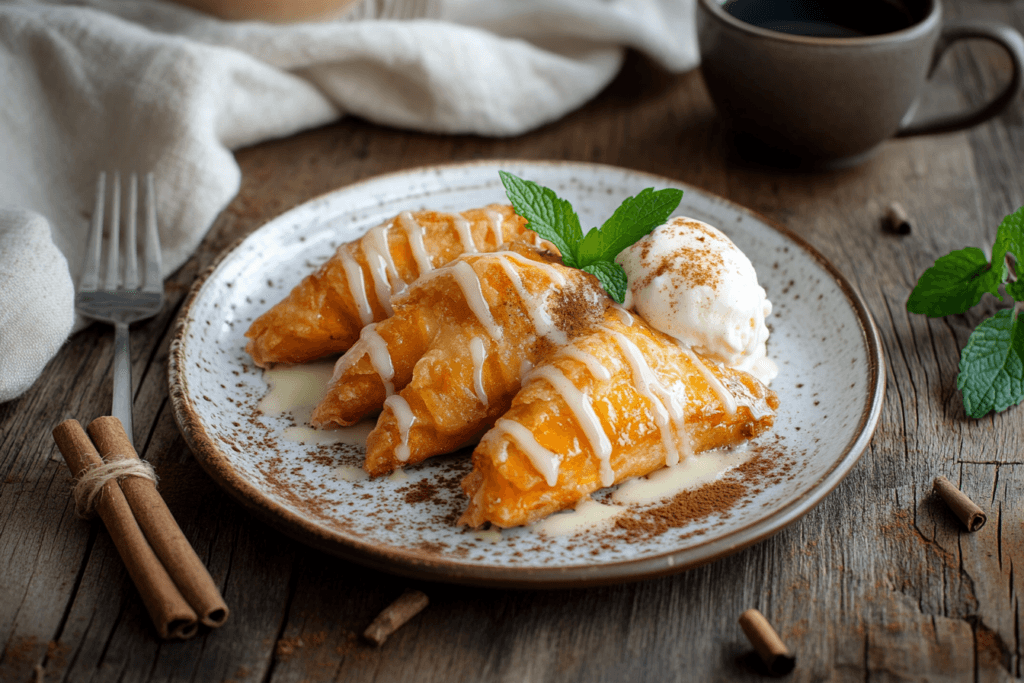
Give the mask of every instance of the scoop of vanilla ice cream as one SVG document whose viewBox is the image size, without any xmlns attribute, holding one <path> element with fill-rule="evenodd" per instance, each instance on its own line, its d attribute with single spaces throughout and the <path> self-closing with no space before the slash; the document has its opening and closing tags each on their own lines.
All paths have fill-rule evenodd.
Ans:
<svg viewBox="0 0 1024 683">
<path fill-rule="evenodd" d="M 755 269 L 748 257 L 719 230 L 701 221 L 676 216 L 619 254 L 616 260 L 625 270 L 628 280 L 625 306 L 634 310 L 653 327 L 675 338 L 698 353 L 727 365 L 750 373 L 767 385 L 777 374 L 777 366 L 766 356 L 766 342 L 769 335 L 765 320 L 773 309 L 764 289 L 758 285 Z"/>
</svg>

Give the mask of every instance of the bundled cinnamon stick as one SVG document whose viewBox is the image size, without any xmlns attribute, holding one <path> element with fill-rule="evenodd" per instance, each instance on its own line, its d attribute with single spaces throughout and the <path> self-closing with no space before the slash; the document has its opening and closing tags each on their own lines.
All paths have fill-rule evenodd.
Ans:
<svg viewBox="0 0 1024 683">
<path fill-rule="evenodd" d="M 200 622 L 209 627 L 218 627 L 226 621 L 229 610 L 211 576 L 180 529 L 159 493 L 153 481 L 142 477 L 125 477 L 119 483 L 140 527 L 177 586 L 199 616 Z M 140 460 L 117 417 L 98 417 L 89 424 L 88 432 L 106 462 L 122 460 Z"/>
<path fill-rule="evenodd" d="M 197 621 L 211 627 L 221 626 L 228 617 L 228 608 L 207 570 L 182 533 L 151 479 L 140 476 L 124 476 L 119 479 L 107 478 L 94 506 L 106 525 L 162 637 L 187 638 L 195 634 Z M 140 469 L 142 463 L 118 419 L 114 417 L 101 417 L 90 423 L 88 436 L 76 420 L 66 420 L 54 429 L 53 436 L 76 478 L 88 477 L 91 468 L 103 466 L 117 473 Z M 187 627 L 177 622 L 186 617 L 189 622 Z M 130 550 L 126 556 L 122 546 Z"/>
<path fill-rule="evenodd" d="M 105 524 L 130 576 L 137 588 L 159 634 L 163 638 L 188 639 L 197 633 L 197 617 L 149 545 L 116 481 L 110 480 L 104 484 L 95 505 L 95 510 Z M 53 436 L 73 475 L 78 478 L 89 469 L 103 464 L 98 453 L 79 423 L 71 418 L 59 424 L 53 431 Z"/>
</svg>

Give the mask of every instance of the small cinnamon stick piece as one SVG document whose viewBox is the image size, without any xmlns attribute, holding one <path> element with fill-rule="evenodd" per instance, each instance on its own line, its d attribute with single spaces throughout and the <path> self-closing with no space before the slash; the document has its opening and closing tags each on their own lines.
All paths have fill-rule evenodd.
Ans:
<svg viewBox="0 0 1024 683">
<path fill-rule="evenodd" d="M 96 511 L 104 523 L 134 583 L 139 591 L 159 635 L 163 638 L 187 639 L 195 635 L 198 628 L 196 614 L 182 595 L 148 543 L 116 481 L 112 480 L 105 484 L 96 504 Z M 97 451 L 77 420 L 68 419 L 53 429 L 53 436 L 73 475 L 78 478 L 86 469 L 103 464 Z"/>
<path fill-rule="evenodd" d="M 884 224 L 888 230 L 897 234 L 906 235 L 911 233 L 912 227 L 908 214 L 899 202 L 891 202 L 887 208 L 883 220 Z"/>
<path fill-rule="evenodd" d="M 772 675 L 785 675 L 792 671 L 795 666 L 795 654 L 788 649 L 766 618 L 757 609 L 748 609 L 739 617 L 739 624 L 762 660 Z"/>
<path fill-rule="evenodd" d="M 141 477 L 124 477 L 119 484 L 140 527 L 170 576 L 204 625 L 217 628 L 227 620 L 229 610 L 210 574 L 184 535 L 152 481 Z M 139 459 L 118 418 L 112 416 L 98 417 L 89 424 L 88 432 L 105 460 L 111 462 L 123 459 Z"/>
<path fill-rule="evenodd" d="M 429 598 L 421 591 L 409 589 L 380 613 L 363 634 L 366 639 L 378 646 L 382 645 L 385 640 L 429 604 Z"/>
<path fill-rule="evenodd" d="M 957 488 L 945 476 L 937 476 L 934 481 L 933 486 L 935 490 L 967 528 L 971 532 L 978 531 L 986 524 L 987 518 L 983 510 L 967 496 Z"/>
</svg>

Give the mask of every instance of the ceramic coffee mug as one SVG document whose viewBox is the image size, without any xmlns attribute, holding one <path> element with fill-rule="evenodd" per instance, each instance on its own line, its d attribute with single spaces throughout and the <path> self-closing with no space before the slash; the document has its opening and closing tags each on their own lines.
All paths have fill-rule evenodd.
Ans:
<svg viewBox="0 0 1024 683">
<path fill-rule="evenodd" d="M 703 77 L 718 111 L 739 132 L 760 141 L 765 146 L 817 166 L 846 166 L 864 159 L 888 138 L 953 131 L 977 125 L 1002 111 L 1021 90 L 1024 40 L 1016 30 L 1004 25 L 980 22 L 943 22 L 939 0 L 702 0 L 698 0 L 697 23 Z M 988 39 L 1003 47 L 1012 60 L 1012 79 L 1002 92 L 980 108 L 920 121 L 914 117 L 917 100 L 944 52 L 956 41 L 970 38 Z"/>
</svg>

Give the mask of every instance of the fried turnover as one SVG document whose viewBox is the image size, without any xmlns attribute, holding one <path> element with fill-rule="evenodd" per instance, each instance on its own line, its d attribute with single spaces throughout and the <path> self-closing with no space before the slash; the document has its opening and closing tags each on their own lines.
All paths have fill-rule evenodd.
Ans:
<svg viewBox="0 0 1024 683">
<path fill-rule="evenodd" d="M 461 485 L 471 501 L 458 523 L 475 527 L 487 522 L 503 527 L 527 524 L 574 505 L 591 492 L 658 469 L 705 450 L 736 445 L 771 428 L 778 405 L 777 395 L 750 375 L 702 358 L 620 309 L 610 309 L 603 324 L 554 353 L 525 376 L 523 386 L 510 407 L 473 451 L 473 469 Z"/>
<path fill-rule="evenodd" d="M 358 240 L 341 245 L 333 256 L 292 290 L 287 297 L 253 322 L 245 336 L 249 338 L 246 350 L 258 366 L 267 367 L 275 363 L 301 363 L 344 351 L 357 341 L 362 327 L 389 317 L 393 311 L 390 299 L 418 277 L 453 260 L 462 253 L 491 252 L 506 242 L 539 240 L 534 233 L 525 229 L 525 220 L 514 213 L 512 207 L 494 204 L 456 214 L 431 211 L 405 212 L 375 227 Z"/>
<path fill-rule="evenodd" d="M 779 404 L 776 394 L 750 375 L 701 357 L 615 305 L 592 275 L 562 265 L 556 254 L 525 243 L 538 240 L 509 206 L 493 205 L 456 215 L 433 212 L 405 212 L 338 249 L 335 255 L 249 328 L 247 350 L 259 366 L 303 362 L 349 349 L 338 361 L 328 394 L 312 416 L 316 428 L 348 426 L 379 411 L 378 423 L 367 439 L 366 471 L 375 477 L 457 448 L 486 432 L 473 453 L 473 470 L 461 483 L 470 503 L 458 523 L 476 527 L 488 522 L 502 528 L 527 524 L 574 505 L 593 491 L 654 471 L 705 450 L 735 445 L 769 430 Z"/>
<path fill-rule="evenodd" d="M 366 472 L 376 476 L 441 453 L 452 452 L 495 422 L 509 407 L 520 387 L 522 375 L 556 349 L 603 321 L 605 309 L 612 304 L 594 276 L 562 265 L 555 255 L 521 244 L 512 244 L 507 250 L 488 254 L 465 255 L 417 280 L 403 293 L 393 298 L 394 316 L 364 328 L 359 341 L 338 361 L 328 394 L 312 415 L 314 427 L 348 426 L 380 409 L 377 425 L 367 438 Z"/>
</svg>

